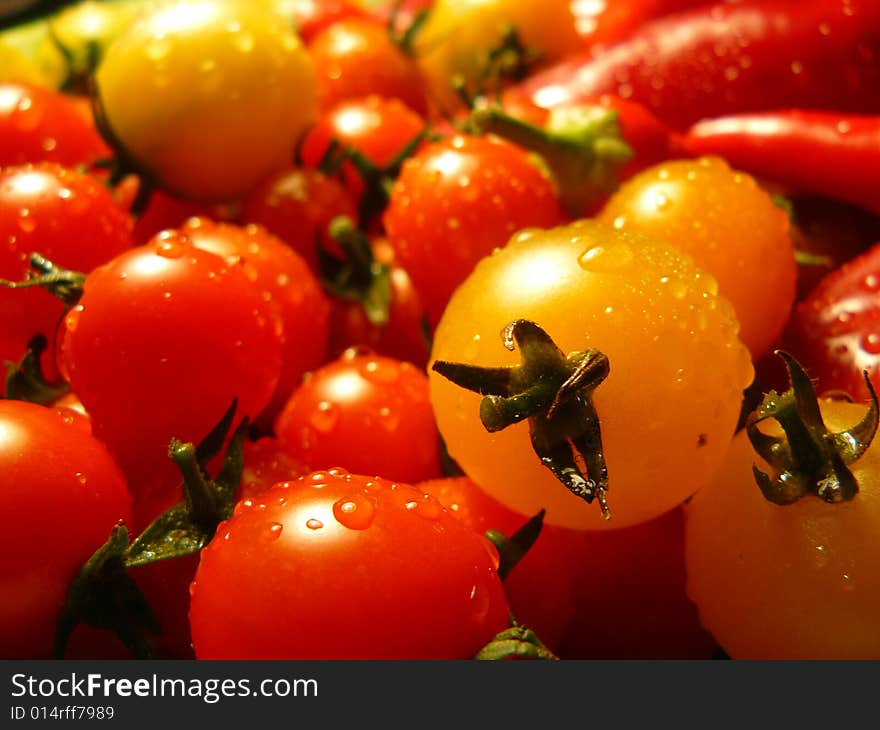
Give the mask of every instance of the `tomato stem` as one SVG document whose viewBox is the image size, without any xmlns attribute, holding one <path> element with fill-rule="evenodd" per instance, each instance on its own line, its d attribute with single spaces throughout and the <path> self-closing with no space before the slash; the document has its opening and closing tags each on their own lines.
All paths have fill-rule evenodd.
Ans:
<svg viewBox="0 0 880 730">
<path fill-rule="evenodd" d="M 41 363 L 41 357 L 48 347 L 47 338 L 42 334 L 35 334 L 29 342 L 25 354 L 18 363 L 6 362 L 7 376 L 5 386 L 6 399 L 19 400 L 45 405 L 50 403 L 69 392 L 70 385 L 62 380 L 54 383 L 49 383 L 44 375 Z"/>
<path fill-rule="evenodd" d="M 542 529 L 545 510 L 542 509 L 519 528 L 509 537 L 499 530 L 493 529 L 486 530 L 486 536 L 498 551 L 500 559 L 499 567 L 497 571 L 499 578 L 503 581 L 531 548 L 537 540 Z"/>
<path fill-rule="evenodd" d="M 611 513 L 607 502 L 608 476 L 601 436 L 601 424 L 592 402 L 592 393 L 607 377 L 610 366 L 607 356 L 598 350 L 576 351 L 565 356 L 539 324 L 520 318 L 507 325 L 501 333 L 506 348 L 512 351 L 518 345 L 522 359 L 521 364 L 493 368 L 435 360 L 432 369 L 455 384 L 484 396 L 480 403 L 480 419 L 487 431 L 494 432 L 528 419 L 532 446 L 539 459 L 569 491 L 589 503 L 597 499 L 604 519 L 610 519 Z M 587 477 L 578 461 L 584 461 Z"/>
<path fill-rule="evenodd" d="M 571 216 L 579 217 L 593 209 L 601 199 L 618 187 L 621 168 L 633 157 L 633 150 L 623 139 L 618 121 L 618 111 L 598 106 L 576 106 L 552 110 L 545 127 L 538 127 L 509 115 L 497 106 L 486 106 L 473 109 L 470 120 L 475 129 L 502 137 L 539 155 L 552 173 L 559 187 L 561 201 Z"/>
<path fill-rule="evenodd" d="M 747 419 L 746 430 L 755 451 L 779 472 L 772 478 L 754 465 L 753 471 L 757 484 L 767 500 L 781 505 L 790 504 L 811 493 L 830 503 L 852 500 L 859 491 L 858 484 L 848 466 L 862 456 L 875 436 L 878 426 L 878 401 L 866 372 L 864 376 L 870 398 L 869 409 L 863 419 L 850 429 L 831 434 L 823 421 L 814 387 L 803 367 L 788 353 L 775 351 L 785 362 L 792 388 L 781 395 L 773 391 L 768 392 L 759 406 Z M 758 427 L 767 418 L 776 419 L 785 434 L 781 437 L 768 435 Z"/>
<path fill-rule="evenodd" d="M 0 278 L 0 285 L 11 289 L 41 287 L 57 297 L 69 308 L 74 307 L 81 297 L 86 276 L 84 273 L 64 269 L 44 257 L 35 251 L 30 257 L 29 263 L 34 272 L 28 272 L 27 278 L 22 281 L 11 281 Z"/>
</svg>

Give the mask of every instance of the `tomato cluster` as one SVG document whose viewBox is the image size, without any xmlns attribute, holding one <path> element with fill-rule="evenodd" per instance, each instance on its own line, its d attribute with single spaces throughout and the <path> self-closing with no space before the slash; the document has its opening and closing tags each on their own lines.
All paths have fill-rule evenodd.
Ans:
<svg viewBox="0 0 880 730">
<path fill-rule="evenodd" d="M 0 507 L 11 519 L 0 536 L 0 656 L 355 659 L 584 658 L 878 658 L 880 627 L 877 401 L 880 367 L 880 87 L 865 50 L 880 31 L 880 11 L 869 0 L 572 3 L 519 0 L 160 0 L 81 0 L 0 30 L 0 351 L 8 376 L 0 385 Z"/>
</svg>

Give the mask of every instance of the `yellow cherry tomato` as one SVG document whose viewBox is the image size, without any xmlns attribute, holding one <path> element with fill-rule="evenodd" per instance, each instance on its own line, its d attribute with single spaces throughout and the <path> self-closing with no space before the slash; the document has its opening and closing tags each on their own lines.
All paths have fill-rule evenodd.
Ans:
<svg viewBox="0 0 880 730">
<path fill-rule="evenodd" d="M 570 493 L 541 462 L 531 446 L 528 423 L 521 422 L 490 434 L 480 421 L 480 395 L 460 387 L 431 371 L 431 397 L 438 425 L 451 456 L 471 478 L 497 500 L 526 516 L 546 508 L 545 523 L 588 529 L 624 527 L 652 519 L 679 505 L 715 474 L 734 433 L 744 389 L 754 376 L 750 355 L 737 336 L 738 325 L 730 305 L 717 294 L 717 282 L 696 267 L 690 257 L 661 242 L 587 220 L 548 230 L 532 229 L 520 232 L 503 248 L 481 261 L 454 294 L 436 329 L 432 359 L 489 367 L 518 365 L 521 353 L 506 350 L 499 334 L 512 321 L 523 317 L 540 325 L 564 353 L 596 348 L 609 357 L 610 372 L 592 396 L 600 422 L 608 475 L 607 497 L 612 517 L 603 521 L 599 508 Z"/>
<path fill-rule="evenodd" d="M 814 496 L 806 496 L 792 504 L 779 506 L 766 500 L 753 478 L 752 465 L 772 475 L 773 469 L 756 455 L 744 431 L 735 440 L 716 479 L 698 492 L 685 508 L 687 591 L 699 610 L 701 622 L 733 659 L 880 659 L 880 633 L 877 629 L 880 600 L 880 448 L 873 444 L 850 468 L 860 488 L 853 500 L 830 504 Z M 865 405 L 820 399 L 822 417 L 831 432 L 850 428 L 865 416 Z"/>
<path fill-rule="evenodd" d="M 542 63 L 558 60 L 584 47 L 577 32 L 570 0 L 437 0 L 432 7 L 427 21 L 418 34 L 415 51 L 432 96 L 440 109 L 451 110 L 460 102 L 450 86 L 454 76 L 459 73 L 472 90 L 486 64 L 488 52 L 501 44 L 505 30 L 514 28 L 521 43 Z"/>
<path fill-rule="evenodd" d="M 741 325 L 741 336 L 756 360 L 767 353 L 782 331 L 794 301 L 797 273 L 788 215 L 750 175 L 731 169 L 721 158 L 706 157 L 696 160 L 677 160 L 653 166 L 627 181 L 609 200 L 598 219 L 623 229 L 648 234 L 667 241 L 692 255 L 697 264 L 717 278 L 721 292 L 733 305 Z"/>
<path fill-rule="evenodd" d="M 301 41 L 278 14 L 268 12 L 264 4 L 230 0 L 181 0 L 160 5 L 146 13 L 108 48 L 96 74 L 99 99 L 109 127 L 127 153 L 169 190 L 186 198 L 210 201 L 231 200 L 246 193 L 259 181 L 290 162 L 299 137 L 318 114 L 315 74 Z"/>
</svg>

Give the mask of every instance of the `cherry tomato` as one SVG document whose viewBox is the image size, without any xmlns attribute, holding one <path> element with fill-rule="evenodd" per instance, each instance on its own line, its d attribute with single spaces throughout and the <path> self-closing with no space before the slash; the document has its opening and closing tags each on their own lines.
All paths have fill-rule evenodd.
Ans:
<svg viewBox="0 0 880 730">
<path fill-rule="evenodd" d="M 424 147 L 404 164 L 400 175 L 392 187 L 389 205 L 383 218 L 390 244 L 394 247 L 399 262 L 412 278 L 422 298 L 431 324 L 436 325 L 453 291 L 470 273 L 476 263 L 506 242 L 517 231 L 528 226 L 549 227 L 561 222 L 562 216 L 553 181 L 532 161 L 526 151 L 501 139 L 458 135 Z"/>
<path fill-rule="evenodd" d="M 23 281 L 30 270 L 29 261 L 31 253 L 39 253 L 65 268 L 87 272 L 132 246 L 132 219 L 117 203 L 110 192 L 92 177 L 56 164 L 47 162 L 34 165 L 11 166 L 0 169 L 0 278 L 15 281 Z M 65 308 L 54 296 L 37 288 L 13 290 L 0 286 L 0 360 L 18 362 L 24 353 L 28 342 L 34 334 L 43 333 L 52 344 L 57 324 Z M 50 353 L 45 362 L 47 373 L 52 373 L 53 358 Z"/>
<path fill-rule="evenodd" d="M 286 18 L 290 18 L 300 37 L 307 43 L 317 34 L 329 25 L 340 20 L 353 17 L 368 17 L 367 13 L 359 4 L 344 0 L 270 0 L 271 4 Z"/>
<path fill-rule="evenodd" d="M 51 654 L 56 622 L 65 600 L 68 586 L 83 562 L 105 542 L 112 527 L 120 520 L 130 520 L 131 501 L 124 478 L 105 446 L 79 425 L 71 412 L 14 401 L 0 401 L 0 510 L 10 518 L 0 537 L 2 572 L 0 576 L 0 655 L 4 658 L 48 658 Z"/>
<path fill-rule="evenodd" d="M 196 247 L 216 254 L 228 260 L 238 260 L 251 282 L 262 290 L 264 299 L 275 308 L 283 328 L 282 367 L 276 388 L 269 403 L 255 420 L 262 427 L 268 430 L 275 417 L 300 383 L 305 373 L 321 365 L 327 357 L 330 305 L 318 281 L 301 257 L 279 239 L 257 225 L 242 227 L 231 224 L 217 223 L 205 218 L 192 218 L 179 229 Z"/>
<path fill-rule="evenodd" d="M 603 521 L 599 508 L 572 495 L 542 464 L 531 445 L 528 424 L 520 423 L 490 434 L 480 421 L 480 396 L 431 372 L 431 398 L 439 428 L 450 454 L 467 475 L 498 500 L 527 517 L 546 507 L 545 523 L 590 529 L 624 527 L 653 519 L 681 503 L 711 477 L 719 467 L 737 423 L 743 391 L 752 379 L 753 367 L 747 350 L 737 337 L 738 325 L 728 302 L 718 295 L 715 279 L 698 269 L 689 257 L 664 243 L 587 220 L 554 229 L 523 231 L 492 256 L 483 259 L 454 294 L 436 331 L 432 359 L 489 367 L 519 364 L 521 354 L 505 349 L 499 334 L 513 320 L 523 318 L 539 324 L 565 354 L 595 348 L 607 356 L 611 371 L 593 394 L 608 472 L 608 499 L 613 519 Z"/>
<path fill-rule="evenodd" d="M 92 121 L 72 98 L 57 92 L 31 85 L 7 83 L 0 85 L 0 166 L 50 161 L 67 166 L 92 163 L 110 155 L 110 150 L 96 130 Z"/>
<path fill-rule="evenodd" d="M 155 470 L 175 470 L 165 452 L 172 437 L 197 443 L 207 435 L 237 396 L 238 414 L 256 417 L 266 407 L 278 382 L 281 366 L 281 322 L 240 263 L 229 262 L 214 254 L 194 248 L 182 233 L 167 231 L 145 246 L 134 248 L 95 270 L 86 279 L 81 300 L 66 316 L 59 365 L 92 418 L 93 431 L 109 445 L 131 480 L 147 481 Z"/>
<path fill-rule="evenodd" d="M 355 475 L 333 468 L 276 485 L 258 499 L 240 501 L 232 518 L 219 527 L 217 535 L 204 550 L 192 589 L 190 619 L 196 656 L 201 659 L 468 659 L 507 626 L 508 609 L 497 573 L 497 554 L 489 543 L 466 527 L 436 501 L 409 485 Z"/>
<path fill-rule="evenodd" d="M 240 197 L 262 179 L 289 163 L 298 138 L 317 115 L 317 93 L 312 65 L 299 38 L 272 13 L 266 13 L 258 3 L 212 0 L 176 0 L 144 13 L 108 48 L 95 76 L 101 107 L 111 130 L 128 154 L 166 188 L 182 197 L 210 201 L 224 201 Z"/>
<path fill-rule="evenodd" d="M 440 476 L 439 449 L 426 376 L 411 363 L 351 350 L 312 373 L 295 392 L 277 419 L 276 433 L 286 453 L 313 469 L 325 469 L 337 464 L 356 472 L 413 482 Z"/>
<path fill-rule="evenodd" d="M 326 110 L 345 100 L 362 98 L 374 94 L 387 98 L 398 99 L 419 114 L 428 113 L 424 86 L 417 61 L 394 41 L 386 25 L 376 20 L 357 18 L 346 18 L 331 24 L 314 36 L 307 47 L 317 75 L 320 107 Z"/>
<path fill-rule="evenodd" d="M 875 629 L 880 603 L 880 578 L 876 569 L 880 555 L 876 536 L 880 522 L 880 451 L 873 445 L 850 467 L 859 485 L 859 492 L 852 500 L 832 505 L 809 495 L 792 504 L 780 505 L 767 501 L 754 481 L 753 466 L 769 474 L 774 470 L 755 453 L 744 431 L 735 439 L 716 478 L 697 493 L 686 507 L 687 591 L 699 609 L 702 622 L 731 657 L 737 659 L 876 659 L 880 654 L 880 637 Z M 820 399 L 821 417 L 832 431 L 848 428 L 865 416 L 865 405 Z"/>
<path fill-rule="evenodd" d="M 741 336 L 755 358 L 767 353 L 781 333 L 794 301 L 797 274 L 788 216 L 749 175 L 733 170 L 720 158 L 705 157 L 698 160 L 671 161 L 651 167 L 628 181 L 611 197 L 597 218 L 622 229 L 645 233 L 666 241 L 693 256 L 698 265 L 717 279 L 721 292 L 733 305 L 741 326 Z"/>
<path fill-rule="evenodd" d="M 576 28 L 571 0 L 549 0 L 539 3 L 529 0 L 436 0 L 427 21 L 418 34 L 415 49 L 433 102 L 443 111 L 450 112 L 462 104 L 453 91 L 451 81 L 459 73 L 472 89 L 486 66 L 488 53 L 501 45 L 504 31 L 511 26 L 515 29 L 522 44 L 545 63 L 563 58 L 584 47 Z"/>
<path fill-rule="evenodd" d="M 574 616 L 574 551 L 582 542 L 580 532 L 546 524 L 542 529 L 535 543 L 504 579 L 504 591 L 513 614 L 517 620 L 535 632 L 543 643 L 552 650 L 557 650 Z M 477 533 L 483 535 L 489 530 L 498 530 L 509 537 L 524 524 L 525 518 L 488 495 L 467 476 L 426 480 L 416 485 L 418 489 L 435 498 L 465 524 Z"/>
<path fill-rule="evenodd" d="M 357 212 L 355 200 L 340 182 L 316 170 L 305 168 L 288 168 L 272 176 L 255 187 L 244 200 L 239 218 L 243 223 L 254 223 L 262 225 L 302 256 L 314 273 L 320 271 L 317 248 L 319 241 L 328 251 L 339 254 L 338 248 L 327 233 L 328 224 L 335 216 L 347 216 L 356 220 Z"/>
<path fill-rule="evenodd" d="M 370 349 L 378 354 L 410 362 L 420 368 L 427 366 L 429 347 L 425 331 L 424 309 L 420 296 L 407 272 L 395 262 L 393 251 L 385 239 L 377 239 L 371 242 L 375 262 L 389 266 L 390 301 L 387 321 L 383 324 L 376 324 L 370 321 L 362 302 L 336 297 L 331 297 L 330 342 L 330 356 L 337 357 L 350 347 Z"/>
<path fill-rule="evenodd" d="M 785 337 L 786 349 L 808 367 L 822 391 L 836 390 L 845 392 L 857 400 L 864 400 L 869 397 L 863 374 L 867 372 L 875 388 L 880 387 L 880 286 L 880 242 L 870 249 L 827 274 L 806 298 L 798 304 L 790 321 Z"/>
</svg>

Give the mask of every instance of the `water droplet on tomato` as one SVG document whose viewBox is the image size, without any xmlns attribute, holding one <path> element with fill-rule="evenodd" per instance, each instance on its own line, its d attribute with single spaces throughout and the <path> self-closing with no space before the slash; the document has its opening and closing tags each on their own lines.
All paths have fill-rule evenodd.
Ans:
<svg viewBox="0 0 880 730">
<path fill-rule="evenodd" d="M 328 477 L 329 475 L 325 472 L 319 471 L 315 472 L 308 476 L 308 480 L 313 488 L 322 488 L 327 485 Z"/>
<path fill-rule="evenodd" d="M 76 480 L 82 485 L 84 485 L 87 483 L 87 479 L 86 475 L 82 472 L 76 472 L 74 476 L 75 476 Z"/>
<path fill-rule="evenodd" d="M 376 511 L 376 506 L 373 500 L 365 495 L 352 495 L 354 496 L 342 498 L 333 504 L 333 514 L 338 522 L 349 529 L 360 530 L 367 529 L 372 524 Z"/>
<path fill-rule="evenodd" d="M 272 522 L 261 536 L 265 542 L 273 542 L 280 538 L 283 528 L 283 524 L 276 522 Z"/>
<path fill-rule="evenodd" d="M 631 247 L 624 243 L 605 246 L 594 246 L 588 249 L 579 256 L 578 261 L 579 266 L 586 271 L 600 273 L 621 271 L 630 268 L 636 259 Z"/>
<path fill-rule="evenodd" d="M 175 240 L 167 239 L 163 240 L 160 240 L 155 246 L 154 250 L 157 255 L 163 258 L 170 259 L 180 259 L 184 254 L 186 249 L 181 243 Z"/>
<path fill-rule="evenodd" d="M 323 528 L 324 524 L 323 522 L 315 518 L 310 518 L 305 523 L 307 528 L 311 530 L 317 530 Z"/>
<path fill-rule="evenodd" d="M 866 352 L 873 354 L 880 354 L 880 333 L 872 332 L 863 337 L 860 344 L 862 349 Z"/>
<path fill-rule="evenodd" d="M 374 383 L 384 384 L 388 384 L 396 382 L 400 376 L 399 366 L 395 363 L 377 359 L 371 359 L 359 367 L 360 374 L 367 380 Z"/>
<path fill-rule="evenodd" d="M 320 401 L 311 415 L 310 420 L 311 425 L 320 433 L 328 433 L 334 429 L 338 422 L 339 418 L 339 409 L 336 405 L 329 401 Z"/>
</svg>

